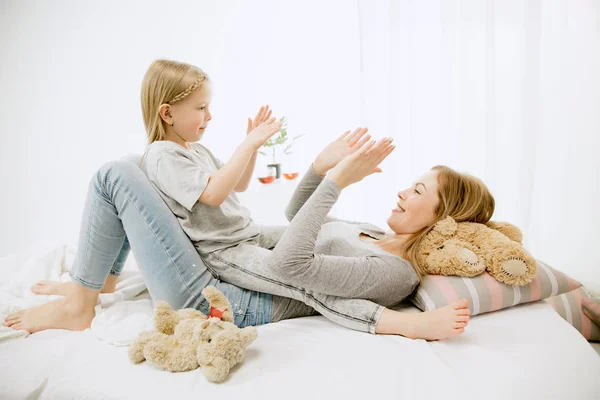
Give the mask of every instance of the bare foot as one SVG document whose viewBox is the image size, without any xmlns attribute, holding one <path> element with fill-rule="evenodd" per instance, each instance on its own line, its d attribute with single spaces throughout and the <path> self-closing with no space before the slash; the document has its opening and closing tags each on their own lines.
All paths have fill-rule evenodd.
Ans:
<svg viewBox="0 0 600 400">
<path fill-rule="evenodd" d="M 66 296 L 69 291 L 69 289 L 73 287 L 73 282 L 62 282 L 46 280 L 41 280 L 31 287 L 31 291 L 36 294 L 45 295 L 57 295 Z"/>
<path fill-rule="evenodd" d="M 48 329 L 84 330 L 90 327 L 92 321 L 95 316 L 95 311 L 93 307 L 84 309 L 81 304 L 68 297 L 60 299 L 56 300 L 40 306 L 14 313 L 6 317 L 5 321 L 6 326 L 16 330 L 24 330 L 33 333 Z"/>
<path fill-rule="evenodd" d="M 64 282 L 45 280 L 43 280 L 38 282 L 31 287 L 31 292 L 42 295 L 57 295 L 66 296 L 71 290 L 78 286 L 73 282 Z M 99 293 L 115 293 L 116 284 L 118 277 L 110 275 L 107 279 L 104 286 Z"/>
<path fill-rule="evenodd" d="M 438 340 L 453 337 L 462 334 L 470 318 L 470 311 L 468 308 L 468 303 L 466 299 L 462 299 L 454 302 L 447 306 L 431 311 L 420 313 L 410 313 L 406 315 L 409 320 L 409 329 L 407 337 L 415 339 Z"/>
</svg>

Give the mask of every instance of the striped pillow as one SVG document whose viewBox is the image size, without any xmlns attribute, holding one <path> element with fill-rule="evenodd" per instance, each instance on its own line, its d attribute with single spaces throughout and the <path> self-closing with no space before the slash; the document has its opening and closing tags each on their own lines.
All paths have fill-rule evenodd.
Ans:
<svg viewBox="0 0 600 400">
<path fill-rule="evenodd" d="M 575 290 L 556 296 L 545 299 L 544 301 L 552 305 L 559 315 L 574 327 L 589 341 L 596 341 L 600 340 L 600 326 L 594 323 L 583 310 L 582 304 L 589 299 L 589 295 L 583 286 Z"/>
<path fill-rule="evenodd" d="M 487 313 L 514 306 L 518 304 L 536 301 L 571 291 L 581 286 L 581 284 L 537 259 L 538 273 L 530 284 L 523 286 L 512 286 L 499 282 L 486 272 L 472 278 L 437 275 L 429 275 L 424 278 L 422 283 L 410 298 L 410 302 L 423 311 L 430 311 L 445 306 L 458 299 L 467 298 L 472 315 Z"/>
<path fill-rule="evenodd" d="M 600 325 L 600 297 L 595 297 L 591 298 L 582 298 L 582 309 L 585 314 L 593 321 L 598 325 Z"/>
</svg>

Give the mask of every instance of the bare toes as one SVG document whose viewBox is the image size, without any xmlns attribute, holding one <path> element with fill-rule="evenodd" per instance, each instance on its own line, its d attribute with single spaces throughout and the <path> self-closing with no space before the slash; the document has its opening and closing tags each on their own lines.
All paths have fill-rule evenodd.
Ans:
<svg viewBox="0 0 600 400">
<path fill-rule="evenodd" d="M 34 293 L 39 294 L 46 294 L 48 290 L 48 286 L 42 283 L 38 283 L 34 285 L 33 285 L 30 290 Z"/>
<path fill-rule="evenodd" d="M 459 335 L 463 333 L 464 333 L 465 328 L 454 328 L 453 331 L 454 334 Z"/>
<path fill-rule="evenodd" d="M 466 327 L 467 323 L 465 322 L 457 322 L 454 324 L 454 328 L 462 328 Z"/>
<path fill-rule="evenodd" d="M 8 322 L 10 321 L 13 321 L 19 319 L 25 312 L 25 310 L 23 310 L 18 312 L 17 312 L 10 315 L 4 320 Z"/>
<path fill-rule="evenodd" d="M 452 308 L 453 308 L 456 310 L 464 309 L 468 307 L 468 302 L 466 299 L 462 299 L 456 301 L 451 304 Z"/>
<path fill-rule="evenodd" d="M 456 317 L 456 321 L 461 322 L 467 322 L 471 319 L 470 318 L 469 316 L 460 316 L 460 315 Z"/>
</svg>

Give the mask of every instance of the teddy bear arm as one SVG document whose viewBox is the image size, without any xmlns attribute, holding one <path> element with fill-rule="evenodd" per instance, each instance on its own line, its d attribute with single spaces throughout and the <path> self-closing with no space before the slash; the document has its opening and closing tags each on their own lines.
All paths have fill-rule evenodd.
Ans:
<svg viewBox="0 0 600 400">
<path fill-rule="evenodd" d="M 510 242 L 496 248 L 494 252 L 489 255 L 490 260 L 487 270 L 489 274 L 497 280 L 508 285 L 518 286 L 522 286 L 530 283 L 537 274 L 537 262 L 526 249 L 516 242 L 510 241 Z"/>
<path fill-rule="evenodd" d="M 178 315 L 170 306 L 167 302 L 163 301 L 157 301 L 155 304 L 154 323 L 155 327 L 158 332 L 163 333 L 167 335 L 172 335 L 176 326 L 179 322 L 181 318 Z"/>
<path fill-rule="evenodd" d="M 226 379 L 229 374 L 230 370 L 230 365 L 229 361 L 224 358 L 220 357 L 215 357 L 210 364 L 201 365 L 203 372 L 205 376 L 210 382 L 217 383 L 222 382 Z"/>
<path fill-rule="evenodd" d="M 204 296 L 209 302 L 211 309 L 214 309 L 219 315 L 220 319 L 227 322 L 234 322 L 232 307 L 227 297 L 223 295 L 220 291 L 213 286 L 208 286 L 201 292 Z M 208 313 L 212 316 L 217 316 L 211 313 L 212 311 Z"/>
<path fill-rule="evenodd" d="M 139 334 L 137 339 L 129 346 L 128 353 L 129 358 L 132 362 L 136 364 L 145 361 L 144 349 L 149 342 L 159 335 L 159 332 L 147 331 Z"/>
</svg>

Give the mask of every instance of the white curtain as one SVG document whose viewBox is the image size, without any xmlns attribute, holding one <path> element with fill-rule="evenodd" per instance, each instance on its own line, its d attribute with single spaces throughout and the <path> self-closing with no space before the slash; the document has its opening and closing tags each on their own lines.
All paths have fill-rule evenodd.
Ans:
<svg viewBox="0 0 600 400">
<path fill-rule="evenodd" d="M 334 211 L 342 217 L 367 220 L 383 226 L 399 191 L 435 164 L 445 164 L 483 178 L 497 199 L 495 219 L 513 222 L 524 230 L 527 246 L 534 255 L 588 283 L 600 283 L 599 212 L 600 84 L 600 3 L 596 0 L 485 0 L 457 1 L 445 0 L 211 1 L 161 1 L 84 3 L 73 1 L 13 1 L 4 2 L 2 12 L 0 128 L 0 177 L 4 185 L 0 211 L 1 230 L 0 255 L 18 251 L 33 240 L 48 238 L 76 239 L 87 182 L 96 168 L 107 160 L 143 150 L 145 143 L 139 103 L 139 85 L 150 60 L 163 56 L 193 63 L 205 69 L 214 81 L 213 120 L 204 142 L 225 160 L 244 136 L 245 118 L 268 101 L 277 113 L 288 117 L 290 134 L 308 133 L 294 146 L 294 154 L 281 162 L 291 169 L 303 169 L 323 145 L 349 128 L 367 125 L 375 137 L 393 136 L 398 147 L 383 166 L 384 172 L 346 190 Z M 257 175 L 262 172 L 268 159 L 259 159 Z"/>
<path fill-rule="evenodd" d="M 510 221 L 524 230 L 526 245 L 536 257 L 544 259 L 589 284 L 600 284 L 600 253 L 594 250 L 600 243 L 599 225 L 600 165 L 598 158 L 600 139 L 600 1 L 409 1 L 363 1 L 358 2 L 361 71 L 360 100 L 361 123 L 368 125 L 378 135 L 393 136 L 398 146 L 396 152 L 386 163 L 385 173 L 349 190 L 338 206 L 338 211 L 346 216 L 384 222 L 394 204 L 394 194 L 435 164 L 445 164 L 481 177 L 488 185 L 498 201 L 494 219 Z"/>
</svg>

